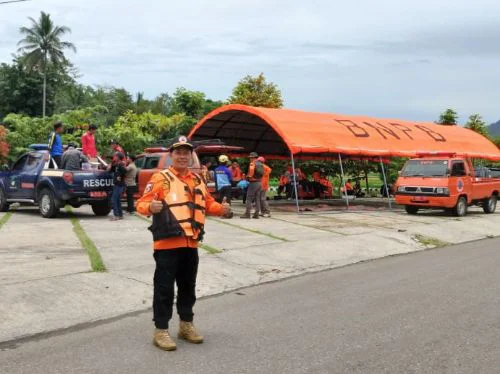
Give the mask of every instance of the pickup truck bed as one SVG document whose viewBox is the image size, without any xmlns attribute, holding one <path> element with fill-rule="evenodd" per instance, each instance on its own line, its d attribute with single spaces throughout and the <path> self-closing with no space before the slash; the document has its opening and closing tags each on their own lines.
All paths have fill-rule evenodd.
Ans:
<svg viewBox="0 0 500 374">
<path fill-rule="evenodd" d="M 5 211 L 9 209 L 10 204 L 15 203 L 34 205 L 38 205 L 41 215 L 46 218 L 51 218 L 56 216 L 61 208 L 68 204 L 76 208 L 89 203 L 97 216 L 107 216 L 111 210 L 109 200 L 113 187 L 113 180 L 111 174 L 106 171 L 98 170 L 87 170 L 71 171 L 58 169 L 47 151 L 34 151 L 21 156 L 9 171 L 0 172 L 0 211 Z"/>
</svg>

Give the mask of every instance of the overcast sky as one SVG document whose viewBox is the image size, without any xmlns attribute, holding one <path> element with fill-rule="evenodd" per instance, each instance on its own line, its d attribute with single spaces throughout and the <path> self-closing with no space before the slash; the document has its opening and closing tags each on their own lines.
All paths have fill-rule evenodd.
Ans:
<svg viewBox="0 0 500 374">
<path fill-rule="evenodd" d="M 286 108 L 418 120 L 434 121 L 445 108 L 450 107 L 458 111 L 463 123 L 471 113 L 480 113 L 488 123 L 500 119 L 500 0 L 426 0 L 412 1 L 390 0 L 326 1 L 270 0 L 234 1 L 228 0 L 191 0 L 175 1 L 153 0 L 33 0 L 29 2 L 0 5 L 0 62 L 9 62 L 20 38 L 19 27 L 28 24 L 27 16 L 38 18 L 40 11 L 49 12 L 57 24 L 71 27 L 73 33 L 66 38 L 77 46 L 79 53 L 67 55 L 81 71 L 83 83 L 94 85 L 115 85 L 133 92 L 142 91 L 151 98 L 162 92 L 172 92 L 180 86 L 205 92 L 209 98 L 225 100 L 238 80 L 248 74 L 255 75 L 262 72 L 282 90 Z"/>
</svg>

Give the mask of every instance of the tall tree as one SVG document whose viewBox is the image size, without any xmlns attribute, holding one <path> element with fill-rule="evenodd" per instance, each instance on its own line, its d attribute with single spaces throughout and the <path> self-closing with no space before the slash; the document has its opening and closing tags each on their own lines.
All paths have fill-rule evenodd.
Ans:
<svg viewBox="0 0 500 374">
<path fill-rule="evenodd" d="M 32 116 L 42 116 L 42 96 L 43 76 L 36 71 L 25 69 L 20 57 L 17 55 L 11 64 L 0 63 L 0 120 L 10 113 L 21 113 Z M 57 96 L 64 91 L 64 87 L 74 85 L 74 78 L 70 76 L 67 69 L 58 69 L 57 71 L 50 66 L 47 72 L 46 115 L 50 115 L 57 106 Z"/>
<path fill-rule="evenodd" d="M 46 111 L 46 103 L 47 71 L 49 63 L 56 68 L 60 66 L 68 66 L 69 62 L 64 54 L 64 49 L 69 49 L 76 52 L 76 47 L 72 43 L 61 40 L 61 37 L 71 32 L 70 28 L 63 26 L 56 26 L 53 22 L 49 14 L 42 12 L 38 21 L 30 17 L 31 27 L 21 27 L 20 31 L 25 37 L 17 43 L 20 47 L 18 51 L 25 54 L 23 59 L 26 66 L 30 69 L 36 68 L 43 73 L 43 87 L 42 116 L 45 117 Z"/>
<path fill-rule="evenodd" d="M 261 73 L 255 77 L 248 75 L 238 82 L 235 88 L 233 89 L 231 97 L 228 99 L 229 103 L 236 104 L 241 104 L 260 107 L 276 108 L 280 108 L 283 106 L 283 102 L 280 91 L 276 84 L 266 81 L 263 73 Z"/>
<path fill-rule="evenodd" d="M 487 131 L 486 125 L 482 118 L 479 114 L 474 114 L 469 117 L 469 118 L 466 124 L 465 123 L 465 127 L 474 131 L 484 136 L 489 136 L 488 129 Z"/>
<path fill-rule="evenodd" d="M 170 114 L 175 114 L 184 113 L 189 116 L 193 118 L 198 119 L 203 115 L 203 111 L 206 100 L 205 94 L 203 92 L 186 90 L 188 89 L 181 87 L 175 91 L 173 95 L 173 99 L 172 110 Z"/>
<path fill-rule="evenodd" d="M 443 125 L 448 125 L 450 126 L 457 125 L 458 115 L 453 109 L 448 108 L 441 114 L 439 119 L 437 123 Z"/>
</svg>

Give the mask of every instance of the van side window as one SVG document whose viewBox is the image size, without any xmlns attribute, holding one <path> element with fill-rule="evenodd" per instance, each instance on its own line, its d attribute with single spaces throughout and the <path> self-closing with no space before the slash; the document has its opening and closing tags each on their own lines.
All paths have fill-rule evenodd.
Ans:
<svg viewBox="0 0 500 374">
<path fill-rule="evenodd" d="M 137 157 L 135 164 L 138 169 L 140 169 L 144 168 L 145 160 L 146 162 L 146 157 L 142 156 L 143 157 Z"/>
<path fill-rule="evenodd" d="M 451 176 L 466 176 L 466 171 L 464 162 L 460 161 L 453 161 L 452 164 Z"/>
<path fill-rule="evenodd" d="M 144 165 L 143 169 L 154 169 L 158 168 L 158 165 L 160 158 L 159 156 L 154 156 L 152 157 L 147 157 Z"/>
</svg>

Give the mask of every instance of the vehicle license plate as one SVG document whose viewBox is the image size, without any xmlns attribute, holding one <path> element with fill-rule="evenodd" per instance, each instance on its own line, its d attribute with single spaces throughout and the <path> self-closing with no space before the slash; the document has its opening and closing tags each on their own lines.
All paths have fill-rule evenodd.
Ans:
<svg viewBox="0 0 500 374">
<path fill-rule="evenodd" d="M 91 191 L 90 193 L 90 197 L 107 197 L 107 193 L 104 191 Z"/>
</svg>

